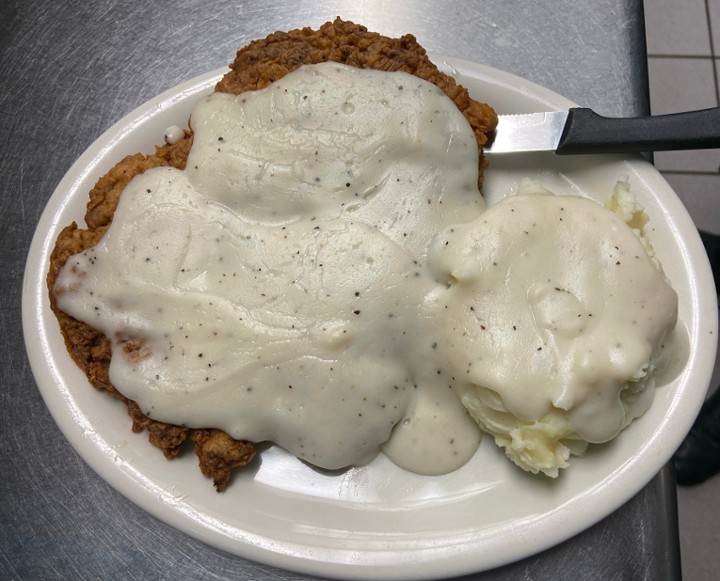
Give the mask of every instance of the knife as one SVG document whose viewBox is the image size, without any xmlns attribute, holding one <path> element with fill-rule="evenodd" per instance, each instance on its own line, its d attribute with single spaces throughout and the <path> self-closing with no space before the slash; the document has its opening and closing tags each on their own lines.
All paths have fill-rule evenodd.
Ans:
<svg viewBox="0 0 720 581">
<path fill-rule="evenodd" d="M 629 118 L 610 118 L 599 115 L 590 109 L 577 107 L 564 111 L 509 115 L 500 115 L 493 143 L 484 150 L 492 154 L 516 152 L 553 151 L 558 155 L 601 153 L 620 153 L 693 149 L 708 149 L 720 147 L 720 107 L 666 115 Z"/>
</svg>

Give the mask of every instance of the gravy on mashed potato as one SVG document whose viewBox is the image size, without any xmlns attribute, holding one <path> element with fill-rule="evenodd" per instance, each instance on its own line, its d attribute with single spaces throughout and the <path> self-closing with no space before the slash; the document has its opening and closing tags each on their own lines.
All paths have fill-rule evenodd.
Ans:
<svg viewBox="0 0 720 581">
<path fill-rule="evenodd" d="M 505 198 L 472 222 L 451 227 L 434 240 L 430 262 L 439 280 L 446 280 L 449 287 L 435 294 L 432 315 L 443 321 L 450 342 L 444 354 L 454 369 L 461 369 L 467 382 L 462 398 L 470 413 L 518 465 L 530 471 L 556 476 L 558 468 L 566 467 L 569 454 L 582 449 L 584 444 L 607 442 L 647 409 L 653 398 L 654 370 L 668 357 L 670 335 L 676 324 L 677 297 L 648 253 L 649 243 L 627 225 L 640 217 L 635 211 L 624 218 L 590 200 L 573 196 L 555 196 L 537 184 L 525 183 L 519 195 Z M 628 196 L 627 184 L 619 181 L 611 200 L 615 206 Z"/>
<path fill-rule="evenodd" d="M 152 419 L 192 427 L 218 427 L 237 439 L 272 441 L 314 465 L 331 469 L 367 463 L 382 449 L 397 465 L 422 474 L 442 474 L 461 467 L 475 452 L 481 433 L 476 422 L 499 438 L 468 402 L 475 388 L 489 391 L 498 409 L 526 426 L 559 409 L 569 413 L 567 437 L 596 442 L 611 438 L 636 415 L 617 405 L 619 394 L 649 375 L 676 316 L 676 297 L 633 233 L 617 216 L 590 201 L 537 195 L 503 201 L 486 212 L 477 187 L 477 142 L 467 121 L 441 89 L 413 76 L 325 63 L 301 67 L 264 89 L 235 96 L 216 92 L 197 103 L 190 118 L 195 137 L 185 171 L 156 167 L 134 178 L 124 191 L 109 229 L 98 245 L 67 260 L 55 286 L 59 309 L 103 332 L 113 342 L 110 382 Z M 129 339 L 143 345 L 128 358 L 122 348 Z"/>
</svg>

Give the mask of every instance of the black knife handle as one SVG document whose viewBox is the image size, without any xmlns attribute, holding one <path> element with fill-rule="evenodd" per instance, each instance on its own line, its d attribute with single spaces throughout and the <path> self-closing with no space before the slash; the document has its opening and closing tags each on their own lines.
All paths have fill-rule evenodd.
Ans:
<svg viewBox="0 0 720 581">
<path fill-rule="evenodd" d="M 667 115 L 632 118 L 610 118 L 601 116 L 588 108 L 571 108 L 556 151 L 557 154 L 608 153 L 643 152 L 648 151 L 720 148 L 720 107 Z"/>
</svg>

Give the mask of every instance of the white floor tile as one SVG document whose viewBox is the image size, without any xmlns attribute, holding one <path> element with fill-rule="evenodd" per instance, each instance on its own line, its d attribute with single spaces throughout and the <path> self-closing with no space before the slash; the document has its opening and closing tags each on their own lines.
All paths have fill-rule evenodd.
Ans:
<svg viewBox="0 0 720 581">
<path fill-rule="evenodd" d="M 710 150 L 698 150 L 655 152 L 654 157 L 655 167 L 661 171 L 688 172 L 686 171 L 712 173 L 720 175 L 720 149 L 712 149 Z"/>
<path fill-rule="evenodd" d="M 714 52 L 716 56 L 720 56 L 720 0 L 707 0 L 708 10 L 710 17 L 710 26 L 712 34 L 711 40 L 714 48 Z"/>
<path fill-rule="evenodd" d="M 710 42 L 707 21 L 707 14 L 705 0 L 645 0 L 644 4 L 648 54 L 653 55 L 679 55 L 710 56 Z M 710 0 L 717 4 L 719 0 Z"/>
<path fill-rule="evenodd" d="M 713 61 L 708 58 L 693 59 L 683 58 L 648 58 L 651 111 L 655 114 L 664 114 L 713 107 L 718 105 L 714 82 Z"/>
<path fill-rule="evenodd" d="M 718 571 L 720 571 L 720 507 L 720 476 L 716 476 L 702 485 L 686 488 L 678 488 L 678 494 L 681 554 L 682 571 L 684 581 L 712 581 L 718 578 Z"/>
<path fill-rule="evenodd" d="M 713 233 L 720 235 L 720 175 L 700 175 L 667 173 L 662 174 L 681 199 L 698 228 Z"/>
</svg>

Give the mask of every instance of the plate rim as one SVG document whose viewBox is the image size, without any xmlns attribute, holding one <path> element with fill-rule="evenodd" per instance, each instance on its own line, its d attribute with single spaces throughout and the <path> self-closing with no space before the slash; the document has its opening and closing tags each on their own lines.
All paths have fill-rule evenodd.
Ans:
<svg viewBox="0 0 720 581">
<path fill-rule="evenodd" d="M 46 387 L 56 383 L 58 370 L 51 360 L 44 335 L 45 269 L 54 239 L 50 234 L 59 228 L 56 217 L 69 202 L 62 194 L 75 190 L 114 145 L 163 110 L 186 98 L 210 90 L 227 66 L 198 76 L 161 93 L 128 113 L 99 136 L 70 167 L 51 195 L 37 225 L 30 248 L 23 279 L 22 308 L 23 331 L 29 360 L 39 390 L 56 423 L 72 446 L 102 479 L 143 509 L 162 521 L 206 543 L 235 555 L 262 563 L 305 573 L 342 578 L 402 578 L 411 574 L 417 578 L 434 578 L 439 575 L 472 573 L 500 566 L 536 554 L 569 538 L 588 528 L 615 510 L 640 490 L 650 479 L 635 479 L 615 501 L 591 513 L 590 518 L 573 526 L 564 525 L 565 534 L 534 540 L 532 550 L 510 552 L 485 565 L 471 555 L 464 554 L 461 559 L 439 560 L 442 567 L 423 565 L 419 568 L 405 562 L 400 566 L 329 564 L 325 561 L 270 551 L 264 546 L 256 546 L 248 541 L 238 544 L 237 538 L 222 537 L 185 511 L 168 513 L 164 504 L 157 501 L 158 490 L 137 489 L 138 483 L 130 473 L 121 470 L 118 478 L 110 480 L 104 472 L 111 463 L 102 447 L 101 437 L 78 415 L 60 413 L 64 406 L 74 406 L 68 394 Z M 462 74 L 474 77 L 482 82 L 493 82 L 511 89 L 520 86 L 541 106 L 558 108 L 573 106 L 573 102 L 550 90 L 513 74 L 477 63 L 442 55 L 431 55 L 432 60 L 445 72 Z M 711 279 L 709 264 L 695 266 L 700 278 L 692 281 L 693 299 L 711 308 L 714 297 L 706 297 L 702 291 Z M 683 429 L 688 430 L 699 410 L 703 397 L 690 405 L 683 401 Z M 694 255 L 702 247 L 699 236 L 680 238 Z M 647 163 L 648 181 L 669 187 L 657 170 Z M 670 458 L 658 453 L 654 460 L 658 470 Z M 610 477 L 603 485 L 613 487 L 623 472 Z M 710 365 L 704 381 L 709 385 L 712 369 Z M 686 210 L 680 221 L 692 223 Z M 700 308 L 693 322 L 699 326 Z M 681 402 L 673 400 L 672 409 L 677 409 Z M 87 448 L 88 437 L 96 447 Z M 39 271 L 31 268 L 34 263 L 42 267 Z M 717 324 L 712 334 L 717 342 Z M 707 352 L 715 349 L 711 340 Z M 699 359 L 704 353 L 693 353 Z"/>
</svg>

